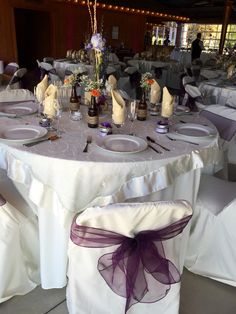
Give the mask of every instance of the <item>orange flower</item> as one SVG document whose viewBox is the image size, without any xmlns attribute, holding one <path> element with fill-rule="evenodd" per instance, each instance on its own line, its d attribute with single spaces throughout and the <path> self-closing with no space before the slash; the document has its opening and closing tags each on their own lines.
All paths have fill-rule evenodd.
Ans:
<svg viewBox="0 0 236 314">
<path fill-rule="evenodd" d="M 148 85 L 152 85 L 154 82 L 154 80 L 153 79 L 149 79 L 146 81 Z"/>
<path fill-rule="evenodd" d="M 91 90 L 91 95 L 95 97 L 99 97 L 101 94 L 99 90 L 95 89 Z"/>
</svg>

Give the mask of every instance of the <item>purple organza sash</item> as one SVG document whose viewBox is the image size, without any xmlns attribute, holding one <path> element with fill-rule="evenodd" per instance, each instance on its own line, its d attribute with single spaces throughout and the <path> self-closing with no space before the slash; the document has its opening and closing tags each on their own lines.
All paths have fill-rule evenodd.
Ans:
<svg viewBox="0 0 236 314">
<path fill-rule="evenodd" d="M 170 260 L 166 259 L 162 241 L 170 239 L 181 233 L 192 217 L 188 216 L 168 226 L 158 230 L 146 230 L 138 233 L 133 239 L 114 232 L 96 228 L 88 227 L 76 224 L 76 216 L 72 224 L 71 231 L 71 239 L 73 243 L 81 247 L 94 248 L 101 248 L 119 245 L 113 252 L 103 255 L 99 258 L 97 268 L 103 278 L 111 289 L 118 295 L 126 298 L 125 314 L 131 306 L 137 303 L 153 303 L 161 299 L 166 296 L 170 289 L 170 285 L 180 281 L 180 274 L 178 270 Z"/>
</svg>

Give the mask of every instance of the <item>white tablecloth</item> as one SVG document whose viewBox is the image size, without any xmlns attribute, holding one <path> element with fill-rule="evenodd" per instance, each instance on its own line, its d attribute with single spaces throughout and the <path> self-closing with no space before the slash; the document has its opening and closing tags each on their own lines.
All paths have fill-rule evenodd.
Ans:
<svg viewBox="0 0 236 314">
<path fill-rule="evenodd" d="M 81 63 L 75 63 L 68 61 L 59 61 L 55 60 L 53 63 L 53 65 L 56 70 L 58 74 L 61 78 L 64 78 L 65 74 L 65 69 L 69 67 L 71 71 L 75 71 L 79 69 L 80 68 L 86 69 L 88 73 L 88 74 L 91 78 L 93 75 L 93 69 L 94 69 L 92 65 L 89 65 Z"/>
<path fill-rule="evenodd" d="M 211 99 L 211 104 L 217 104 L 224 105 L 228 104 L 232 106 L 236 107 L 236 85 L 233 85 L 221 79 L 213 79 L 215 80 L 202 81 L 204 82 L 200 83 L 199 88 L 203 96 L 209 99 Z"/>
<path fill-rule="evenodd" d="M 35 204 L 35 210 L 39 220 L 41 271 L 42 288 L 59 288 L 66 285 L 67 249 L 70 224 L 76 212 L 80 212 L 87 207 L 95 204 L 101 206 L 113 202 L 122 202 L 132 198 L 139 198 L 139 200 L 180 199 L 185 199 L 194 204 L 198 188 L 201 170 L 204 166 L 218 164 L 220 157 L 217 137 L 211 137 L 197 146 L 182 142 L 172 142 L 164 135 L 155 133 L 156 123 L 156 117 L 150 117 L 147 122 L 135 121 L 135 132 L 143 138 L 147 135 L 151 136 L 160 141 L 164 146 L 169 147 L 171 151 L 167 152 L 160 149 L 163 153 L 159 154 L 149 148 L 141 153 L 122 155 L 108 152 L 99 147 L 95 143 L 100 137 L 97 129 L 89 129 L 84 120 L 78 122 L 69 120 L 67 111 L 62 117 L 61 126 L 63 131 L 62 138 L 53 142 L 48 141 L 29 148 L 22 146 L 10 146 L 0 142 L 0 168 L 5 169 L 9 177 L 18 184 L 21 192 Z M 12 125 L 27 123 L 37 124 L 39 119 L 31 115 L 18 120 L 5 118 L 1 118 L 1 124 Z M 89 147 L 88 153 L 82 153 L 88 133 L 93 136 L 93 142 Z M 206 123 L 205 117 L 186 117 L 197 122 Z M 129 124 L 120 131 L 130 133 Z"/>
<path fill-rule="evenodd" d="M 174 60 L 178 61 L 185 66 L 191 64 L 191 52 L 183 51 L 179 51 L 173 50 L 170 56 L 172 60 Z M 216 53 L 208 52 L 202 52 L 200 58 L 202 60 L 203 64 L 208 60 L 215 57 L 216 55 Z"/>
</svg>

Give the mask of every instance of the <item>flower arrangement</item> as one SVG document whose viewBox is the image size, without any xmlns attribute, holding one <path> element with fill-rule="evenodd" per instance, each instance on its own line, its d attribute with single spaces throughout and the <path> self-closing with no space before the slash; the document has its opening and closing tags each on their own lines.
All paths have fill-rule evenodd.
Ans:
<svg viewBox="0 0 236 314">
<path fill-rule="evenodd" d="M 145 72 L 147 73 L 142 74 L 140 82 L 140 86 L 145 89 L 149 89 L 154 82 L 154 80 L 152 74 L 149 72 Z"/>
<path fill-rule="evenodd" d="M 84 86 L 86 92 L 90 92 L 91 96 L 97 97 L 101 96 L 102 81 L 100 80 L 95 80 L 95 81 L 90 78 L 86 75 L 82 75 L 84 76 L 81 76 L 80 81 L 81 85 Z"/>
<path fill-rule="evenodd" d="M 75 86 L 79 84 L 80 82 L 80 75 L 81 75 L 79 71 L 74 71 L 73 73 L 64 79 L 64 85 L 69 86 Z"/>
<path fill-rule="evenodd" d="M 93 5 L 93 15 L 90 7 L 91 1 L 87 0 L 87 4 L 90 17 L 91 26 L 92 32 L 92 36 L 90 42 L 86 47 L 87 49 L 91 49 L 94 51 L 95 63 L 95 67 L 94 71 L 95 77 L 95 81 L 99 81 L 101 77 L 101 73 L 103 69 L 103 60 L 105 49 L 105 45 L 106 41 L 105 40 L 102 36 L 102 34 L 97 31 L 97 19 L 96 14 L 97 0 L 94 0 Z"/>
</svg>

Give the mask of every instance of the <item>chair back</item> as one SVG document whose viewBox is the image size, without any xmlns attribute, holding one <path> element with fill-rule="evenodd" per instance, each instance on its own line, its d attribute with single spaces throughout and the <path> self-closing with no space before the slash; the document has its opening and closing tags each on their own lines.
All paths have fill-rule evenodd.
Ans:
<svg viewBox="0 0 236 314">
<path fill-rule="evenodd" d="M 25 68 L 20 68 L 22 69 L 18 69 L 14 74 L 8 84 L 7 89 L 18 89 L 22 87 L 22 80 L 23 76 L 27 73 L 27 69 Z"/>
<path fill-rule="evenodd" d="M 174 202 L 136 203 L 113 204 L 102 208 L 98 207 L 90 208 L 74 219 L 71 229 L 71 240 L 69 246 L 69 267 L 68 272 L 69 282 L 67 288 L 67 301 L 70 314 L 84 313 L 99 314 L 111 314 L 126 313 L 130 308 L 138 314 L 149 313 L 177 314 L 179 309 L 180 276 L 182 272 L 190 225 L 188 223 L 191 218 L 192 210 L 189 204 L 183 200 Z"/>
<path fill-rule="evenodd" d="M 40 282 L 39 275 L 39 245 L 36 218 L 34 221 L 29 219 L 14 207 L 0 194 L 0 276 L 1 280 L 0 285 L 0 303 L 5 301 L 16 295 L 22 295 L 27 293 L 34 289 Z"/>
</svg>

